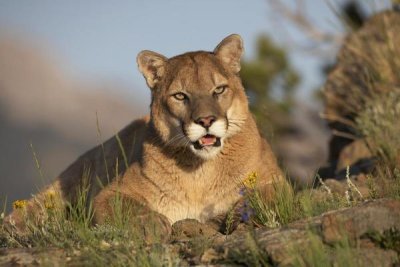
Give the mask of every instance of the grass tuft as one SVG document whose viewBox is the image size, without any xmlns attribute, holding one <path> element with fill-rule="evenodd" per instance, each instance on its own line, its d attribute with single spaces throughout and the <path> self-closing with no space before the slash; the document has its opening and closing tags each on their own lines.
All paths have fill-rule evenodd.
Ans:
<svg viewBox="0 0 400 267">
<path fill-rule="evenodd" d="M 271 183 L 274 191 L 274 199 L 266 202 L 261 191 L 257 187 L 255 182 L 252 186 L 244 182 L 241 192 L 245 200 L 245 204 L 243 210 L 242 219 L 246 219 L 250 215 L 255 225 L 264 226 L 274 228 L 288 224 L 297 220 L 311 217 L 319 215 L 330 210 L 352 206 L 362 201 L 362 198 L 352 198 L 352 201 L 348 201 L 346 195 L 341 196 L 335 193 L 324 183 L 321 188 L 317 189 L 310 188 L 295 192 L 295 186 L 289 183 L 275 182 Z M 352 194 L 360 191 L 352 182 L 348 190 Z"/>
</svg>

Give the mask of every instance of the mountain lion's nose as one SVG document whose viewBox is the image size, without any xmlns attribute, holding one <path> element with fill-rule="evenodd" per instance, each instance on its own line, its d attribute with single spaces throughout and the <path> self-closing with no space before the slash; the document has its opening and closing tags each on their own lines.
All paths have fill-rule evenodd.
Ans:
<svg viewBox="0 0 400 267">
<path fill-rule="evenodd" d="M 196 123 L 202 126 L 207 129 L 215 122 L 216 118 L 215 116 L 210 116 L 206 117 L 201 117 L 195 120 L 195 124 Z"/>
</svg>

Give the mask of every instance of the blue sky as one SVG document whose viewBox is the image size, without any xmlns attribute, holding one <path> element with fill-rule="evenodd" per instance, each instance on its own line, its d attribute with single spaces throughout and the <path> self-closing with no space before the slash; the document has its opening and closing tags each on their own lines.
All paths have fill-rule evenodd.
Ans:
<svg viewBox="0 0 400 267">
<path fill-rule="evenodd" d="M 251 57 L 256 36 L 260 33 L 270 34 L 282 47 L 294 45 L 286 42 L 290 39 L 301 39 L 300 33 L 276 20 L 266 0 L 204 0 L 200 1 L 190 0 L 122 0 L 116 1 L 96 0 L 0 0 L 0 32 L 4 30 L 49 48 L 52 54 L 65 64 L 69 72 L 78 79 L 93 81 L 116 81 L 125 85 L 132 92 L 141 96 L 149 95 L 144 81 L 137 70 L 135 60 L 137 53 L 144 49 L 154 50 L 167 56 L 171 56 L 192 50 L 211 50 L 226 36 L 232 33 L 239 33 L 244 39 L 247 58 Z M 292 50 L 290 54 L 292 63 L 305 76 L 299 94 L 302 99 L 307 98 L 309 92 L 321 83 L 318 59 L 298 50 Z M 308 0 L 307 10 L 317 24 L 324 29 L 341 31 L 325 1 L 314 1 Z M 292 38 L 282 38 L 288 34 Z"/>
</svg>

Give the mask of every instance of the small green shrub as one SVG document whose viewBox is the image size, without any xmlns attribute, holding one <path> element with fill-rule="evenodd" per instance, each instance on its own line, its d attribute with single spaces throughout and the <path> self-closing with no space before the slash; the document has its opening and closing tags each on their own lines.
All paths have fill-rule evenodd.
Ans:
<svg viewBox="0 0 400 267">
<path fill-rule="evenodd" d="M 288 224 L 299 219 L 307 218 L 319 215 L 330 210 L 346 207 L 358 203 L 357 201 L 351 202 L 347 201 L 346 196 L 342 196 L 332 193 L 329 188 L 316 190 L 311 188 L 296 192 L 293 185 L 289 183 L 277 182 L 273 182 L 272 185 L 274 192 L 274 199 L 270 201 L 266 201 L 262 196 L 262 192 L 257 187 L 257 174 L 253 173 L 244 181 L 241 191 L 245 201 L 242 219 L 247 220 L 250 216 L 255 224 L 273 228 Z M 359 190 L 356 188 L 353 190 Z"/>
<path fill-rule="evenodd" d="M 400 253 L 400 230 L 395 228 L 390 228 L 389 230 L 385 230 L 382 234 L 376 231 L 372 231 L 365 234 L 365 237 L 369 238 L 369 239 L 380 247 L 386 249 L 390 249 L 396 251 L 399 255 Z"/>
<path fill-rule="evenodd" d="M 309 230 L 307 234 L 308 235 L 307 244 L 302 243 L 302 244 L 292 246 L 290 249 L 291 254 L 293 257 L 293 266 L 300 267 L 316 266 L 327 267 L 335 266 L 340 267 L 359 267 L 364 266 L 358 262 L 355 256 L 358 252 L 358 249 L 352 247 L 347 236 L 346 235 L 338 242 L 331 246 L 326 246 L 318 235 Z"/>
</svg>

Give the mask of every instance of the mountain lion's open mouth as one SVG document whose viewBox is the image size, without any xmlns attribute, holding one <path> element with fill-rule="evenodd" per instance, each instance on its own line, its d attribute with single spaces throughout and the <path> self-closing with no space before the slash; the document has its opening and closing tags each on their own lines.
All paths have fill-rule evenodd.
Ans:
<svg viewBox="0 0 400 267">
<path fill-rule="evenodd" d="M 217 147 L 221 146 L 221 140 L 220 138 L 213 135 L 207 134 L 199 139 L 195 142 L 193 143 L 195 149 L 201 149 L 207 147 Z"/>
</svg>

